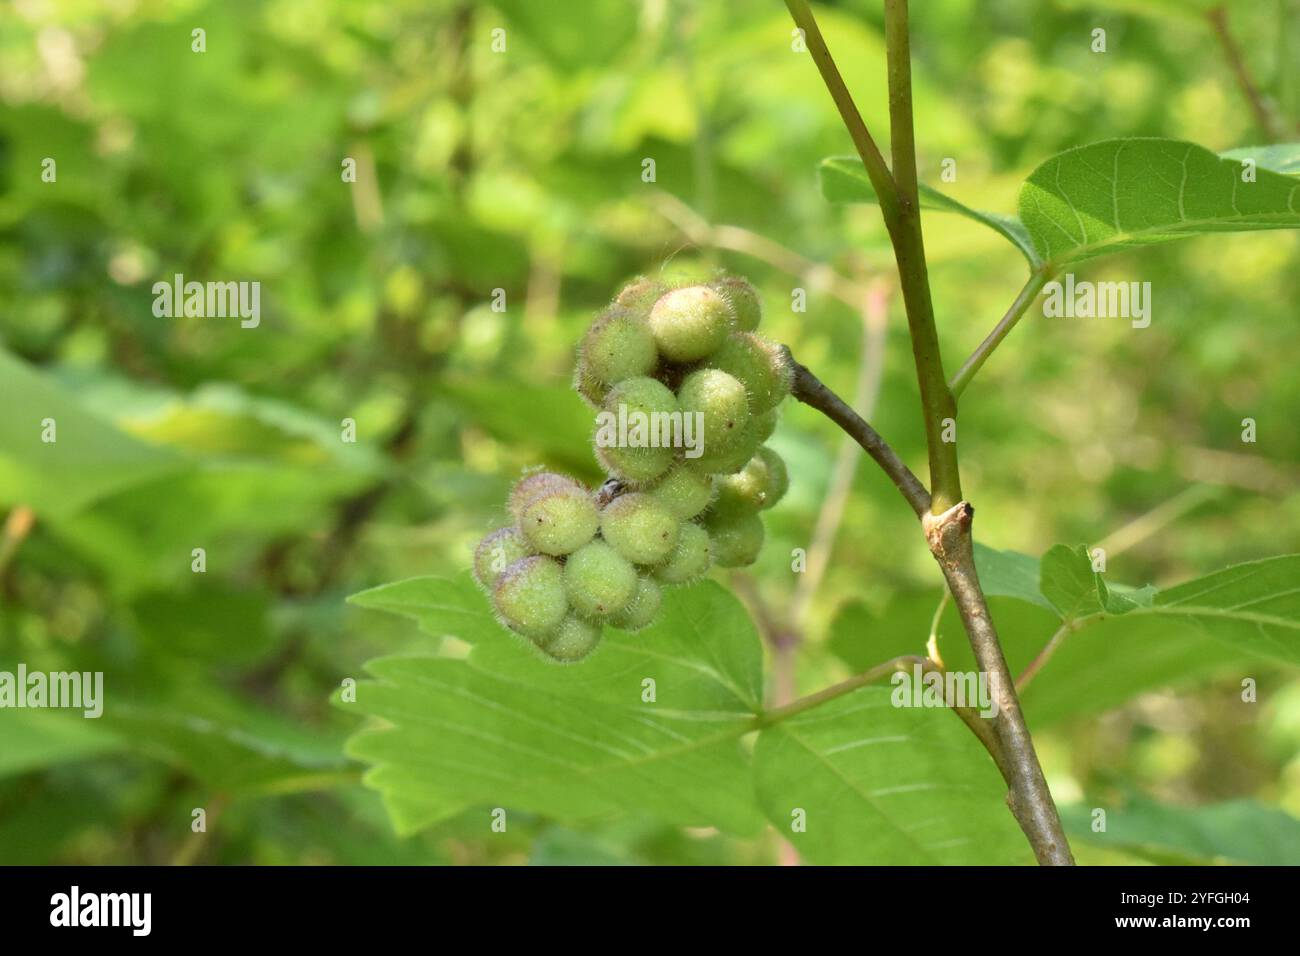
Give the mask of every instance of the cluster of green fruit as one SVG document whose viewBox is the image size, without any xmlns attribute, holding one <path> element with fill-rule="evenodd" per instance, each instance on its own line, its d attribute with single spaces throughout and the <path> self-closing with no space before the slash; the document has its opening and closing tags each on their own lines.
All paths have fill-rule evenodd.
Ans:
<svg viewBox="0 0 1300 956">
<path fill-rule="evenodd" d="M 743 279 L 728 277 L 712 283 L 668 288 L 646 279 L 633 280 L 592 324 L 584 339 L 574 386 L 590 404 L 611 416 L 639 415 L 650 421 L 689 417 L 700 426 L 691 447 L 597 443 L 596 454 L 611 479 L 594 492 L 572 478 L 548 472 L 526 474 L 512 490 L 508 506 L 515 523 L 488 534 L 475 552 L 475 572 L 502 621 L 557 661 L 583 659 L 598 644 L 604 624 L 633 632 L 651 623 L 660 606 L 661 586 L 689 583 L 713 566 L 740 567 L 755 562 L 765 533 L 759 512 L 779 502 L 789 484 L 785 464 L 775 452 L 762 445 L 775 429 L 778 403 L 790 392 L 791 372 L 782 349 L 754 334 L 762 312 L 756 290 Z"/>
</svg>

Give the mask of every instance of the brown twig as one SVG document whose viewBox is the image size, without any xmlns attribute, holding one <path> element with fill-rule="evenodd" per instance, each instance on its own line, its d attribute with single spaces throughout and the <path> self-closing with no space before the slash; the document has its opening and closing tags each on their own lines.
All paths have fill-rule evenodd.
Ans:
<svg viewBox="0 0 1300 956">
<path fill-rule="evenodd" d="M 1008 801 L 1041 865 L 1070 865 L 1074 862 L 1055 806 L 1038 761 L 1003 652 L 976 573 L 971 529 L 974 508 L 964 501 L 938 516 L 925 515 L 922 520 L 929 545 L 944 575 L 967 632 L 980 670 L 987 674 L 998 710 L 997 725 L 998 737 L 1011 790 Z"/>
<path fill-rule="evenodd" d="M 876 462 L 893 482 L 918 517 L 930 511 L 930 495 L 927 489 L 881 436 L 859 415 L 805 366 L 798 362 L 786 347 L 785 351 L 794 371 L 794 376 L 791 395 L 799 401 L 820 411 L 841 428 Z"/>
</svg>

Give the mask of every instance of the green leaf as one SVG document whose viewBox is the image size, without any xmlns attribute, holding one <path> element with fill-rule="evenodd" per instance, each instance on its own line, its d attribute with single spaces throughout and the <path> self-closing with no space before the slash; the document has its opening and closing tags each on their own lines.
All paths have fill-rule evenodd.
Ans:
<svg viewBox="0 0 1300 956">
<path fill-rule="evenodd" d="M 986 597 L 1011 597 L 1037 605 L 1054 612 L 1056 607 L 1044 595 L 1040 587 L 1040 561 L 1031 556 L 1011 551 L 1001 551 L 974 543 L 976 569 Z"/>
<path fill-rule="evenodd" d="M 1159 592 L 1150 607 L 1137 609 L 1134 614 L 1169 615 L 1195 625 L 1213 638 L 1254 655 L 1300 666 L 1300 555 L 1290 555 L 1236 565 L 1210 575 Z"/>
<path fill-rule="evenodd" d="M 1063 545 L 1056 545 L 1045 554 L 1040 565 L 1040 590 L 1064 620 L 1073 620 L 1087 614 L 1100 612 L 1107 606 L 1107 591 L 1100 575 L 1093 571 L 1091 559 L 1085 546 L 1072 549 Z"/>
<path fill-rule="evenodd" d="M 918 193 L 922 209 L 956 213 L 992 228 L 1011 242 L 1026 258 L 1032 268 L 1037 268 L 1041 261 L 1035 245 L 1024 225 L 1015 217 L 973 209 L 958 202 L 942 192 L 924 184 L 919 184 Z M 860 158 L 846 156 L 825 158 L 819 166 L 819 177 L 824 198 L 832 203 L 877 202 L 876 194 Z"/>
<path fill-rule="evenodd" d="M 6 708 L 0 711 L 0 737 L 5 743 L 0 749 L 0 778 L 122 750 L 120 742 L 102 729 L 97 719 L 87 718 L 78 713 L 74 716 L 48 711 L 29 711 Z"/>
<path fill-rule="evenodd" d="M 1222 152 L 1222 157 L 1236 160 L 1253 159 L 1259 168 L 1267 169 L 1281 174 L 1295 176 L 1300 174 L 1300 143 L 1290 143 L 1260 146 L 1244 147 Z"/>
<path fill-rule="evenodd" d="M 1140 692 L 1239 669 L 1258 660 L 1277 660 L 1300 665 L 1300 591 L 1294 583 L 1300 579 L 1300 556 L 1290 555 L 1240 565 L 1152 594 L 1148 606 L 1137 605 L 1121 616 L 1099 611 L 1076 620 L 1076 630 L 1064 635 L 1050 660 L 1021 695 L 1032 724 L 1039 724 L 1116 707 Z M 1003 631 L 1013 669 L 1025 667 L 1046 636 Z"/>
<path fill-rule="evenodd" d="M 585 660 L 579 668 L 557 666 L 541 658 L 498 624 L 487 600 L 467 573 L 453 579 L 421 577 L 374 588 L 351 597 L 350 603 L 401 615 L 417 621 L 424 632 L 434 637 L 453 636 L 476 647 L 471 662 L 479 669 L 564 693 L 579 688 L 624 705 L 631 694 L 639 700 L 642 679 L 652 676 L 658 685 L 674 688 L 673 694 L 657 693 L 656 714 L 680 696 L 719 711 L 753 715 L 762 707 L 762 655 L 753 627 L 741 604 L 711 581 L 686 589 L 668 589 L 660 616 L 652 626 L 632 636 L 607 628 L 600 652 Z"/>
<path fill-rule="evenodd" d="M 347 602 L 363 608 L 379 610 L 409 618 L 417 622 L 422 630 L 434 637 L 455 636 L 467 641 L 491 639 L 500 628 L 483 617 L 485 604 L 481 594 L 464 580 L 422 576 L 375 587 L 350 596 Z"/>
<path fill-rule="evenodd" d="M 1107 140 L 1063 152 L 1041 164 L 1029 177 L 1020 193 L 1019 214 L 1041 258 L 1057 266 L 1125 249 L 1201 233 L 1300 228 L 1300 182 L 1266 169 L 1256 170 L 1256 182 L 1242 182 L 1240 162 L 1219 156 L 1193 143 L 1154 138 Z"/>
<path fill-rule="evenodd" d="M 168 449 L 139 442 L 88 410 L 55 380 L 0 349 L 0 379 L 5 385 L 4 401 L 0 404 L 0 504 L 29 504 L 41 517 L 69 515 L 108 494 L 185 467 L 184 460 Z M 42 441 L 43 420 L 53 419 L 55 442 Z"/>
<path fill-rule="evenodd" d="M 429 634 L 454 636 L 474 646 L 468 658 L 417 656 L 383 658 L 366 666 L 380 680 L 359 685 L 356 704 L 339 704 L 382 720 L 382 725 L 360 731 L 348 743 L 348 753 L 373 765 L 366 782 L 382 792 L 398 830 L 408 833 L 472 805 L 512 807 L 572 820 L 616 811 L 644 811 L 676 825 L 711 825 L 749 835 L 762 826 L 740 737 L 751 730 L 762 702 L 761 648 L 740 602 L 712 582 L 668 591 L 657 622 L 635 635 L 607 629 L 598 651 L 577 665 L 551 664 L 497 623 L 486 600 L 465 575 L 457 580 L 417 579 L 362 593 L 354 601 L 414 617 Z M 654 680 L 654 702 L 642 700 L 646 679 Z"/>
<path fill-rule="evenodd" d="M 1162 591 L 1104 582 L 1092 572 L 1084 551 L 1057 545 L 1041 561 L 1042 589 L 1030 583 L 1039 577 L 1040 562 L 1026 556 L 977 546 L 976 560 L 1010 668 L 1015 675 L 1024 672 L 1071 613 L 1071 628 L 1061 633 L 1051 657 L 1021 694 L 1032 727 L 1117 707 L 1141 693 L 1235 671 L 1262 659 L 1300 663 L 1300 594 L 1293 583 L 1300 578 L 1300 556 L 1285 556 L 1233 567 Z M 922 654 L 938 592 L 901 594 L 876 615 L 856 601 L 845 606 L 834 620 L 829 641 L 830 650 L 857 672 L 899 654 Z M 956 611 L 950 605 L 939 622 L 940 651 L 951 670 L 976 668 Z M 1042 596 L 1046 591 L 1064 610 Z"/>
<path fill-rule="evenodd" d="M 1280 810 L 1252 800 L 1240 800 L 1193 808 L 1164 805 L 1135 797 L 1119 808 L 1106 807 L 1106 832 L 1093 832 L 1091 807 L 1083 805 L 1061 807 L 1062 818 L 1072 838 L 1143 857 L 1153 863 L 1183 865 L 1232 864 L 1290 866 L 1300 864 L 1300 821 Z"/>
<path fill-rule="evenodd" d="M 869 686 L 761 731 L 756 745 L 754 759 L 756 789 L 768 818 L 808 861 L 820 864 L 1000 864 L 1033 862 L 1029 851 L 1003 801 L 1005 786 L 993 763 L 954 714 L 944 709 L 894 707 L 888 687 Z M 799 809 L 806 815 L 806 832 L 791 831 Z"/>
</svg>

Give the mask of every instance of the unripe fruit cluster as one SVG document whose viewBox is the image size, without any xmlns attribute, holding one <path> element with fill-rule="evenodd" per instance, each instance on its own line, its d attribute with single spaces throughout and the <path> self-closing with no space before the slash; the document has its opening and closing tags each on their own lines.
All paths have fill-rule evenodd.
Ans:
<svg viewBox="0 0 1300 956">
<path fill-rule="evenodd" d="M 786 468 L 774 451 L 762 445 L 775 429 L 778 404 L 790 391 L 791 371 L 782 349 L 754 334 L 762 313 L 758 294 L 745 279 L 726 277 L 711 283 L 668 288 L 643 277 L 628 284 L 585 333 L 574 386 L 593 407 L 617 415 L 679 413 L 702 425 L 694 435 L 702 455 L 671 445 L 597 444 L 597 456 L 611 477 L 596 493 L 565 476 L 547 472 L 530 473 L 517 483 L 508 502 L 515 524 L 490 533 L 475 554 L 475 575 L 490 595 L 501 621 L 557 661 L 579 661 L 598 644 L 604 624 L 632 632 L 650 624 L 659 609 L 662 587 L 690 583 L 714 565 L 737 568 L 755 562 L 765 534 L 758 512 L 774 505 L 787 491 Z"/>
</svg>

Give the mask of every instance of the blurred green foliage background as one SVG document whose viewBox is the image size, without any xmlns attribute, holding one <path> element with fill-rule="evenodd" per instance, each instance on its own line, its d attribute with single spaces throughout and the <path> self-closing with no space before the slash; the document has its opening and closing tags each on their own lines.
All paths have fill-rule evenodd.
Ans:
<svg viewBox="0 0 1300 956">
<path fill-rule="evenodd" d="M 0 558 L 0 668 L 104 670 L 108 710 L 99 722 L 46 713 L 0 712 L 0 863 L 154 863 L 775 862 L 775 837 L 746 843 L 629 817 L 574 828 L 531 817 L 490 838 L 475 815 L 400 841 L 340 745 L 357 720 L 329 706 L 328 695 L 370 657 L 429 643 L 397 620 L 343 605 L 348 593 L 405 576 L 460 573 L 521 469 L 542 462 L 597 481 L 585 410 L 568 386 L 576 340 L 621 282 L 639 273 L 700 276 L 722 267 L 750 277 L 767 298 L 766 330 L 846 396 L 857 379 L 864 320 L 832 291 L 889 279 L 893 258 L 874 207 L 826 205 L 816 185 L 817 161 L 852 149 L 808 56 L 791 51 L 791 22 L 777 0 L 586 0 L 582 3 L 437 0 L 16 0 L 0 10 L 0 506 L 9 517 Z M 1107 570 L 1122 582 L 1169 584 L 1242 560 L 1300 550 L 1299 239 L 1291 232 L 1194 239 L 1080 266 L 1080 278 L 1152 282 L 1155 319 L 1141 332 L 1120 321 L 1025 320 L 962 399 L 962 459 L 984 544 L 1039 555 L 1055 542 L 1098 544 L 1124 528 Z M 1019 183 L 1039 161 L 1064 148 L 1119 135 L 1176 136 L 1219 151 L 1264 140 L 1197 5 L 1150 17 L 1134 3 L 927 0 L 912 11 L 921 177 L 936 186 L 944 157 L 958 162 L 952 195 L 974 206 L 1012 212 Z M 1260 670 L 1261 702 L 1242 719 L 1235 676 L 1143 696 L 1116 710 L 1051 727 L 1038 742 L 1058 800 L 1142 798 L 1188 808 L 1249 797 L 1300 815 L 1300 680 L 1283 669 Z M 825 641 L 846 605 L 871 614 L 906 601 L 924 631 L 941 591 L 932 563 L 887 478 L 859 467 L 824 579 L 804 618 L 797 684 L 810 691 L 849 672 Z M 983 338 L 1024 281 L 1020 256 L 992 233 L 962 219 L 927 215 L 925 231 L 943 348 L 950 370 Z M 790 406 L 773 444 L 790 461 L 792 492 L 768 518 L 769 546 L 748 576 L 779 615 L 794 593 L 790 549 L 807 546 L 834 469 L 841 437 L 811 410 Z M 871 128 L 887 130 L 880 3 L 850 0 L 817 8 L 823 29 Z M 874 423 L 923 476 L 924 444 L 902 310 L 892 294 Z M 151 284 L 179 272 L 189 279 L 261 282 L 262 322 L 153 316 Z M 1294 118 L 1297 61 L 1277 26 L 1288 2 L 1233 5 L 1231 23 L 1267 93 Z M 45 415 L 58 418 L 58 448 L 37 441 Z M 791 250 L 818 267 L 795 276 L 784 266 Z M 208 810 L 208 833 L 190 832 L 194 807 Z M 1107 29 L 1108 52 L 1090 52 L 1091 30 Z M 1258 421 L 1258 443 L 1240 442 L 1244 417 Z M 57 183 L 41 181 L 43 158 L 57 160 Z M 807 290 L 807 312 L 790 310 L 793 288 Z M 191 52 L 193 29 L 206 30 L 206 53 Z M 339 440 L 346 418 L 356 420 L 357 443 Z M 197 547 L 206 549 L 207 573 L 190 570 Z M 656 182 L 641 181 L 643 158 L 655 159 Z M 344 158 L 356 160 L 357 182 L 342 181 Z"/>
</svg>

